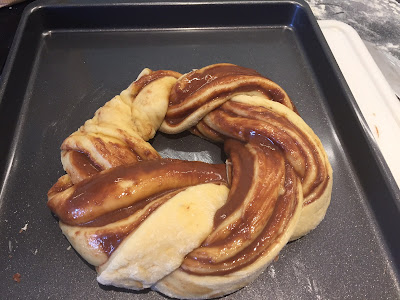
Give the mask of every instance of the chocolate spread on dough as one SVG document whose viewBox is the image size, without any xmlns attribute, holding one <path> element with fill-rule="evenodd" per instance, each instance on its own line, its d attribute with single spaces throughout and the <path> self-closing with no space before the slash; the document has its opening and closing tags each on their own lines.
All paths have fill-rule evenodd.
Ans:
<svg viewBox="0 0 400 300">
<path fill-rule="evenodd" d="M 69 161 L 70 159 L 71 166 L 77 170 L 81 175 L 82 177 L 86 178 L 98 173 L 102 170 L 102 168 L 94 163 L 87 155 L 81 152 L 75 151 L 71 151 Z"/>
<path fill-rule="evenodd" d="M 227 99 L 237 93 L 244 93 L 257 91 L 262 94 L 266 95 L 267 98 L 281 103 L 290 103 L 294 108 L 293 104 L 281 88 L 254 70 L 230 64 L 219 64 L 211 67 L 193 71 L 180 78 L 173 88 L 170 95 L 170 108 L 165 118 L 165 122 L 172 126 L 176 126 L 192 113 L 204 105 L 214 101 L 221 101 L 221 99 Z M 196 98 L 196 101 L 190 101 L 201 94 L 201 98 Z M 173 108 L 183 107 L 180 111 Z"/>
<path fill-rule="evenodd" d="M 233 180 L 227 203 L 217 213 L 214 226 L 214 231 L 221 223 L 221 216 L 225 216 L 222 221 L 230 217 L 240 206 L 245 207 L 237 221 L 231 224 L 227 231 L 221 231 L 222 237 L 217 236 L 205 241 L 202 246 L 188 255 L 181 266 L 182 270 L 188 273 L 198 275 L 224 275 L 238 270 L 250 264 L 259 258 L 261 254 L 269 249 L 285 232 L 284 228 L 288 225 L 299 201 L 296 191 L 297 183 L 297 178 L 290 164 L 281 164 L 278 160 L 270 159 L 271 155 L 276 157 L 280 156 L 279 150 L 273 148 L 253 146 L 251 151 L 242 144 L 234 140 L 229 140 L 225 142 L 225 150 L 230 153 L 233 164 Z M 269 172 L 276 174 L 276 181 L 262 183 L 251 175 L 255 173 L 252 167 L 256 162 L 260 164 L 262 169 L 258 175 L 262 177 Z M 219 261 L 221 255 L 213 256 L 215 247 L 223 249 L 222 256 L 226 255 L 226 259 Z M 276 188 L 279 184 L 281 175 L 283 178 L 282 192 Z M 259 225 L 261 229 L 258 235 L 254 232 Z M 240 249 L 240 244 L 249 244 Z M 253 189 L 249 199 L 248 193 Z M 252 203 L 242 203 L 246 200 Z M 238 249 L 234 248 L 239 245 Z"/>
<path fill-rule="evenodd" d="M 82 181 L 71 187 L 72 191 L 67 198 L 57 195 L 48 201 L 48 206 L 60 219 L 63 222 L 70 225 L 77 225 L 91 221 L 102 215 L 121 208 L 129 206 L 154 194 L 187 186 L 210 182 L 227 182 L 225 165 L 212 165 L 201 162 L 196 162 L 167 159 L 161 159 L 157 160 L 145 161 L 138 164 L 119 166 L 102 172 Z"/>
<path fill-rule="evenodd" d="M 104 215 L 87 224 L 82 224 L 82 226 L 103 226 L 123 219 L 133 215 L 147 206 L 147 209 L 137 218 L 132 222 L 127 223 L 122 226 L 113 226 L 112 228 L 106 229 L 99 228 L 92 240 L 92 241 L 100 246 L 109 257 L 123 240 L 125 238 L 132 232 L 138 228 L 144 220 L 152 214 L 157 208 L 180 192 L 187 188 L 182 189 L 176 190 L 159 195 L 155 195 L 141 201 L 135 205 L 129 206 L 131 207 L 121 209 L 106 215 Z"/>
<path fill-rule="evenodd" d="M 170 101 L 170 106 L 176 105 L 181 103 L 187 98 L 206 86 L 216 87 L 215 86 L 221 83 L 221 79 L 228 80 L 234 80 L 238 76 L 244 75 L 251 76 L 262 76 L 254 70 L 234 65 L 226 64 L 221 64 L 200 70 L 195 70 L 185 75 L 174 87 L 171 92 Z M 212 85 L 210 84 L 216 82 Z"/>
</svg>

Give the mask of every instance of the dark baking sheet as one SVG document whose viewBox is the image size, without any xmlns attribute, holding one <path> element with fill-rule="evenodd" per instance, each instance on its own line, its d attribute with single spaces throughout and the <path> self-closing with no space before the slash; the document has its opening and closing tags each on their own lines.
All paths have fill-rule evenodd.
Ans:
<svg viewBox="0 0 400 300">
<path fill-rule="evenodd" d="M 302 116 L 319 136 L 326 149 L 334 171 L 334 182 L 332 200 L 325 219 L 316 230 L 305 237 L 286 246 L 277 260 L 253 284 L 225 298 L 234 299 L 399 299 L 400 241 L 398 231 L 400 227 L 399 192 L 376 146 L 334 61 L 308 6 L 302 1 L 237 2 L 149 3 L 121 3 L 89 0 L 77 1 L 42 1 L 31 4 L 24 13 L 5 68 L 0 88 L 0 168 L 2 179 L 0 199 L 0 290 L 2 299 L 83 299 L 154 299 L 163 297 L 152 291 L 134 292 L 97 285 L 94 269 L 81 259 L 62 235 L 55 220 L 46 206 L 46 192 L 63 172 L 60 160 L 59 146 L 63 140 L 94 114 L 95 110 L 130 84 L 144 67 L 155 69 L 170 69 L 182 72 L 219 62 L 229 62 L 255 69 L 280 84 L 289 94 Z M 158 134 L 152 144 L 164 155 L 217 162 L 222 161 L 219 147 L 187 134 L 171 137 Z M 21 273 L 21 283 L 13 282 L 13 274 Z"/>
</svg>

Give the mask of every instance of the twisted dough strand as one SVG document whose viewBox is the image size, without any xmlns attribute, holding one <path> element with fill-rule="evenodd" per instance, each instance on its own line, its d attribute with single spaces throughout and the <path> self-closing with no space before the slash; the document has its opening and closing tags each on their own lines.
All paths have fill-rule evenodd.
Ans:
<svg viewBox="0 0 400 300">
<path fill-rule="evenodd" d="M 121 165 L 125 165 L 144 160 L 159 159 L 159 155 L 147 141 L 153 137 L 164 119 L 168 106 L 168 99 L 170 90 L 181 74 L 171 71 L 152 71 L 146 68 L 139 76 L 138 80 L 134 82 L 125 90 L 97 110 L 94 117 L 88 121 L 62 143 L 61 150 L 62 162 L 65 170 L 71 178 L 72 182 L 76 183 L 100 171 Z"/>
</svg>

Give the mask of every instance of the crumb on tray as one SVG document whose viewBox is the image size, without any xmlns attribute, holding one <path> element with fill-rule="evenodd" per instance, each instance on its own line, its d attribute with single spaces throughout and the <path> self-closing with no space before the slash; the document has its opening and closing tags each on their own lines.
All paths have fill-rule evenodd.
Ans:
<svg viewBox="0 0 400 300">
<path fill-rule="evenodd" d="M 20 283 L 21 279 L 21 274 L 19 273 L 15 273 L 13 276 L 13 280 L 18 283 Z"/>
<path fill-rule="evenodd" d="M 25 226 L 20 229 L 19 233 L 23 233 L 22 232 L 27 230 L 28 226 L 28 223 L 26 223 Z"/>
</svg>

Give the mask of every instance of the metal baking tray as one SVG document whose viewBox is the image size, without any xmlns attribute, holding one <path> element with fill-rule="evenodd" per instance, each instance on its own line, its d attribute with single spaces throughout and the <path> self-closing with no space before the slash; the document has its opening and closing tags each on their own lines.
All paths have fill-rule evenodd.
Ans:
<svg viewBox="0 0 400 300">
<path fill-rule="evenodd" d="M 62 173 L 59 149 L 61 142 L 94 114 L 95 110 L 129 85 L 143 68 L 170 69 L 182 72 L 219 62 L 228 62 L 255 69 L 280 84 L 289 94 L 302 116 L 318 135 L 326 149 L 334 171 L 334 182 L 332 200 L 325 219 L 315 231 L 297 241 L 288 244 L 273 264 L 252 284 L 225 298 L 232 299 L 399 299 L 400 240 L 398 231 L 400 227 L 400 194 L 320 31 L 309 7 L 302 1 L 192 2 L 132 2 L 73 0 L 69 1 L 37 1 L 28 6 L 24 13 L 5 67 L 0 88 L 0 172 L 2 181 L 0 200 L 0 297 L 4 299 L 47 299 L 158 299 L 164 296 L 151 291 L 136 292 L 101 286 L 97 283 L 94 269 L 83 261 L 63 236 L 55 219 L 46 206 L 48 190 Z M 152 144 L 164 155 L 221 162 L 221 149 L 186 133 L 171 138 L 158 133 Z M 21 273 L 20 283 L 13 281 L 14 273 Z"/>
</svg>

